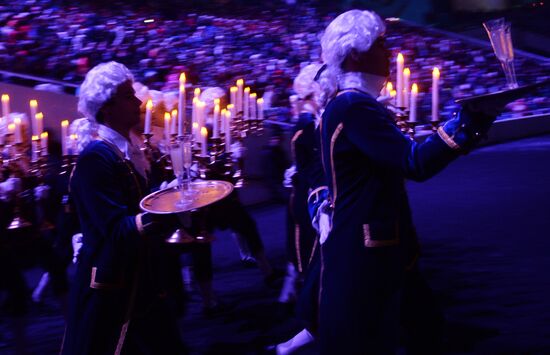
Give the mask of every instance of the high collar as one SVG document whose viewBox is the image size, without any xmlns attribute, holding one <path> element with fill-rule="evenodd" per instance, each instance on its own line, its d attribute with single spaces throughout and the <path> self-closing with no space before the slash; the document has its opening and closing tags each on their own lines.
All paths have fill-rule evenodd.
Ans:
<svg viewBox="0 0 550 355">
<path fill-rule="evenodd" d="M 107 126 L 99 123 L 97 131 L 99 138 L 110 143 L 117 147 L 122 154 L 125 159 L 130 159 L 129 148 L 130 142 L 118 132 Z"/>
<path fill-rule="evenodd" d="M 338 82 L 339 90 L 352 89 L 356 89 L 364 92 L 369 94 L 374 98 L 378 97 L 381 89 L 386 79 L 385 77 L 370 74 L 361 72 L 345 72 L 338 75 Z"/>
</svg>

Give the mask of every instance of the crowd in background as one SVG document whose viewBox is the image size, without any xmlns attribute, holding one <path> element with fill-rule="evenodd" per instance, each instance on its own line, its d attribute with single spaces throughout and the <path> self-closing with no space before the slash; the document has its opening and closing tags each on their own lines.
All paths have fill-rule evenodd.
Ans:
<svg viewBox="0 0 550 355">
<path fill-rule="evenodd" d="M 37 0 L 24 2 L 16 2 L 0 6 L 0 69 L 8 71 L 35 75 L 79 84 L 88 70 L 98 63 L 113 60 L 123 63 L 133 70 L 137 80 L 154 90 L 177 90 L 179 72 L 186 71 L 188 82 L 201 87 L 219 86 L 227 89 L 239 78 L 244 78 L 247 85 L 261 96 L 268 91 L 266 107 L 289 107 L 288 97 L 292 94 L 292 80 L 303 66 L 320 60 L 319 34 L 334 16 L 332 12 L 324 12 L 306 3 L 266 8 L 251 5 L 248 12 L 241 7 L 238 13 L 228 12 L 224 15 L 206 15 L 175 8 L 170 16 L 146 6 L 123 4 L 108 7 L 95 4 L 67 5 L 63 2 Z M 437 65 L 441 71 L 441 116 L 445 118 L 457 109 L 456 98 L 496 91 L 502 88 L 505 82 L 500 66 L 489 45 L 484 47 L 423 27 L 419 27 L 403 22 L 389 22 L 387 41 L 394 58 L 400 50 L 405 55 L 405 66 L 411 69 L 411 82 L 417 82 L 420 90 L 419 119 L 429 119 L 430 103 L 431 69 Z M 540 61 L 516 54 L 515 64 L 520 84 L 549 78 L 550 61 Z M 502 118 L 550 113 L 548 95 L 541 95 L 514 102 Z"/>
</svg>

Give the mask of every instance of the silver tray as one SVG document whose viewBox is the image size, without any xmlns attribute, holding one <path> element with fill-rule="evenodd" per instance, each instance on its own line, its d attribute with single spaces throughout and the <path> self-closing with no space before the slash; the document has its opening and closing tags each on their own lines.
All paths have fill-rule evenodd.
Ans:
<svg viewBox="0 0 550 355">
<path fill-rule="evenodd" d="M 179 213 L 201 208 L 218 201 L 229 195 L 233 189 L 233 185 L 229 182 L 217 180 L 207 180 L 205 181 L 198 181 L 191 184 L 192 195 L 187 197 L 188 203 L 178 206 L 181 196 L 181 192 L 177 187 L 173 187 L 157 191 L 147 196 L 141 200 L 140 205 L 141 209 L 147 212 L 158 214 L 164 214 Z"/>
</svg>

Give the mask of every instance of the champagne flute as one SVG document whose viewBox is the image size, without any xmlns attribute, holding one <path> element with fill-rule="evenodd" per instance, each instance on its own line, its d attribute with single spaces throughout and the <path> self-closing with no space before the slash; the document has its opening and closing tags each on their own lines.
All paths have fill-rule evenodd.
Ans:
<svg viewBox="0 0 550 355">
<path fill-rule="evenodd" d="M 185 176 L 184 189 L 185 193 L 189 194 L 191 189 L 191 173 L 190 169 L 192 164 L 192 143 L 190 134 L 182 137 L 183 138 L 181 142 L 182 146 L 182 163 L 185 170 Z"/>
<path fill-rule="evenodd" d="M 179 141 L 175 141 L 170 144 L 170 155 L 172 164 L 173 172 L 177 179 L 178 185 L 178 189 L 180 192 L 180 200 L 176 203 L 176 207 L 180 208 L 184 207 L 188 205 L 188 201 L 185 197 L 184 182 L 184 175 L 183 152 L 183 143 Z"/>
<path fill-rule="evenodd" d="M 514 60 L 514 54 L 511 33 L 511 24 L 505 21 L 504 18 L 497 19 L 484 22 L 483 25 L 488 35 L 495 54 L 501 63 L 505 75 L 508 89 L 513 89 L 518 87 L 513 60 Z"/>
</svg>

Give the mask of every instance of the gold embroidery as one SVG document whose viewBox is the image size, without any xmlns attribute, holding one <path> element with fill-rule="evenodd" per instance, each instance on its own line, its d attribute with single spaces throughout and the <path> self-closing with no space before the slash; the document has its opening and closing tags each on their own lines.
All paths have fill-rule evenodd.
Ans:
<svg viewBox="0 0 550 355">
<path fill-rule="evenodd" d="M 96 282 L 95 278 L 96 280 L 97 267 L 92 267 L 91 276 L 90 288 L 96 289 L 100 289 L 104 290 L 109 289 L 115 289 L 122 288 L 122 284 L 120 283 L 115 284 L 111 284 Z"/>
<path fill-rule="evenodd" d="M 315 254 L 316 249 L 318 244 L 319 239 L 317 238 L 315 238 L 310 257 L 308 261 L 308 266 L 312 264 L 311 263 Z"/>
<path fill-rule="evenodd" d="M 364 224 L 363 227 L 364 246 L 368 248 L 384 247 L 398 245 L 399 243 L 399 238 L 397 237 L 393 239 L 389 240 L 373 240 L 371 237 L 369 224 Z"/>
<path fill-rule="evenodd" d="M 293 161 L 296 162 L 296 161 L 295 142 L 303 132 L 303 130 L 298 130 L 294 135 L 292 139 L 291 140 L 291 152 Z"/>
<path fill-rule="evenodd" d="M 323 190 L 327 190 L 329 188 L 326 186 L 320 186 L 309 193 L 307 201 L 308 199 L 308 203 L 309 201 L 313 195 L 317 194 L 321 191 Z"/>
<path fill-rule="evenodd" d="M 333 204 L 332 202 L 333 208 L 335 206 L 337 198 L 337 192 L 336 173 L 334 163 L 334 147 L 336 140 L 338 137 L 343 128 L 343 123 L 340 123 L 336 128 L 332 136 L 331 141 L 330 151 L 331 171 L 332 175 L 333 193 Z"/>
<path fill-rule="evenodd" d="M 440 126 L 437 131 L 442 140 L 451 148 L 455 150 L 459 150 L 461 147 L 444 131 L 443 126 Z"/>
<path fill-rule="evenodd" d="M 300 226 L 297 224 L 295 224 L 295 247 L 297 260 L 298 270 L 301 274 L 303 270 L 302 266 L 301 257 L 300 238 Z"/>
<path fill-rule="evenodd" d="M 123 347 L 129 324 L 129 320 L 123 324 L 119 338 L 116 349 L 114 355 L 120 355 L 122 351 L 122 347 Z"/>
</svg>

